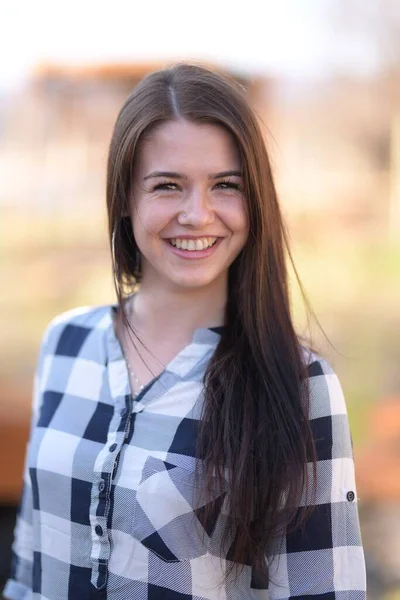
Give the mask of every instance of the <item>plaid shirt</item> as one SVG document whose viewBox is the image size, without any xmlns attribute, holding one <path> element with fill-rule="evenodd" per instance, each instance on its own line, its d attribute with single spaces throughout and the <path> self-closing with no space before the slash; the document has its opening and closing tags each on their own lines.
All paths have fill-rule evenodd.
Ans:
<svg viewBox="0 0 400 600">
<path fill-rule="evenodd" d="M 128 600 L 217 600 L 284 599 L 365 600 L 365 567 L 360 535 L 350 432 L 342 389 L 329 364 L 313 354 L 308 360 L 311 389 L 311 422 L 316 441 L 318 458 L 316 508 L 303 531 L 285 536 L 267 560 L 270 573 L 269 587 L 247 565 L 235 583 L 221 583 L 228 558 L 218 554 L 221 525 L 224 516 L 223 503 L 214 529 L 199 537 L 194 521 L 199 506 L 194 504 L 195 439 L 201 409 L 203 373 L 221 335 L 218 329 L 196 329 L 192 341 L 168 365 L 134 400 L 131 396 L 127 366 L 113 327 L 116 305 L 75 309 L 56 317 L 47 328 L 42 341 L 34 385 L 33 415 L 24 476 L 24 487 L 14 537 L 12 572 L 4 593 L 10 600 L 82 600 L 97 599 Z"/>
</svg>

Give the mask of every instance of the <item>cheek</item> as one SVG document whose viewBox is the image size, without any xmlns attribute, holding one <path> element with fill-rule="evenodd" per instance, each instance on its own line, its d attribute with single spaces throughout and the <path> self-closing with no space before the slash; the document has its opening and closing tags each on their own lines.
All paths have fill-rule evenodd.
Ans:
<svg viewBox="0 0 400 600">
<path fill-rule="evenodd" d="M 229 206 L 221 207 L 221 210 L 219 211 L 220 217 L 225 223 L 230 230 L 234 233 L 247 235 L 249 227 L 248 223 L 249 223 L 245 202 L 237 202 L 235 203 L 231 203 Z"/>
<path fill-rule="evenodd" d="M 173 207 L 168 203 L 149 200 L 149 201 L 139 202 L 133 213 L 133 220 L 132 218 L 134 234 L 142 237 L 144 233 L 148 235 L 156 234 L 169 223 L 174 214 Z"/>
</svg>

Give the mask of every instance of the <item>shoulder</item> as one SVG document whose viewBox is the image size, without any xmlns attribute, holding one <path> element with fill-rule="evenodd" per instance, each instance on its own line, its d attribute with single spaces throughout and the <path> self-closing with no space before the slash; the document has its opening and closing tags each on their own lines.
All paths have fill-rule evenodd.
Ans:
<svg viewBox="0 0 400 600">
<path fill-rule="evenodd" d="M 77 355 L 77 350 L 87 338 L 99 335 L 109 328 L 112 322 L 111 317 L 111 305 L 102 305 L 100 306 L 85 306 L 77 307 L 61 313 L 52 318 L 45 328 L 41 342 L 42 350 L 49 354 L 65 354 L 72 356 Z"/>
<path fill-rule="evenodd" d="M 324 358 L 311 352 L 307 366 L 307 373 L 308 414 L 315 444 L 316 454 L 322 474 L 324 468 L 320 461 L 330 461 L 335 472 L 341 470 L 348 481 L 348 487 L 342 486 L 346 490 L 354 490 L 354 472 L 352 439 L 345 398 L 339 378 L 331 364 Z"/>
<path fill-rule="evenodd" d="M 347 410 L 343 390 L 338 376 L 332 365 L 323 357 L 303 347 L 302 346 L 303 358 L 307 367 L 307 379 L 309 394 L 309 418 L 313 420 L 326 417 L 331 417 L 335 415 L 347 415 Z"/>
</svg>

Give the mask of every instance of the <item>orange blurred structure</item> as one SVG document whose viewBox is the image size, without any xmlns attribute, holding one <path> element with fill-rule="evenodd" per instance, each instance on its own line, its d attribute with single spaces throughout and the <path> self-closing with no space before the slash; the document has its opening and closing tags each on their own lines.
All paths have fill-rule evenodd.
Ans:
<svg viewBox="0 0 400 600">
<path fill-rule="evenodd" d="M 400 397 L 395 396 L 384 399 L 370 409 L 366 439 L 368 444 L 357 452 L 356 461 L 358 489 L 360 497 L 363 503 L 400 503 Z"/>
</svg>

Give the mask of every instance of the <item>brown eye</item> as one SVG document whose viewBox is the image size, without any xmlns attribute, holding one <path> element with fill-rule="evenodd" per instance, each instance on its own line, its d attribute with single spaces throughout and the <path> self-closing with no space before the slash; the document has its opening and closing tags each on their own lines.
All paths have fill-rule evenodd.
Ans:
<svg viewBox="0 0 400 600">
<path fill-rule="evenodd" d="M 178 187 L 177 184 L 170 182 L 166 183 L 161 183 L 156 185 L 153 189 L 153 191 L 160 190 L 174 191 L 179 188 Z"/>
<path fill-rule="evenodd" d="M 223 189 L 228 189 L 241 190 L 241 187 L 239 183 L 228 181 L 222 181 L 218 183 L 217 186 L 219 186 Z"/>
</svg>

